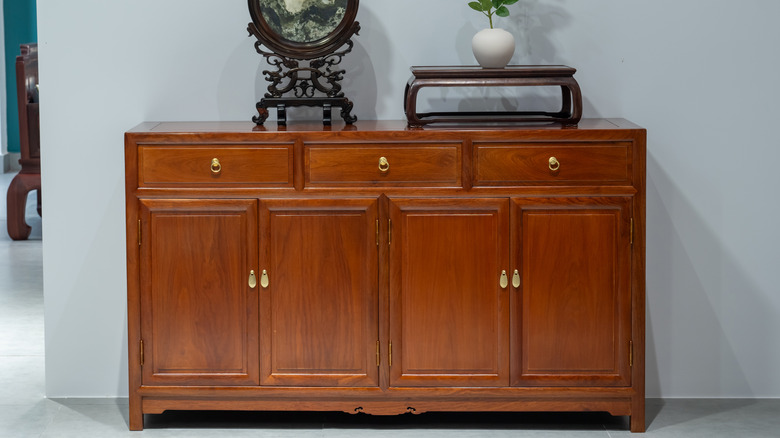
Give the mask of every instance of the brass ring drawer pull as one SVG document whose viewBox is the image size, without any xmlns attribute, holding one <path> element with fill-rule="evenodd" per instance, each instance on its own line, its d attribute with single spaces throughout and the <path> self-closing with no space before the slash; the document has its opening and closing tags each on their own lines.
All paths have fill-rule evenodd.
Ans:
<svg viewBox="0 0 780 438">
<path fill-rule="evenodd" d="M 560 163 L 555 156 L 549 158 L 548 162 L 548 166 L 550 170 L 550 171 L 555 172 L 559 170 L 560 168 Z"/>
<path fill-rule="evenodd" d="M 213 158 L 211 162 L 211 166 L 210 166 L 212 173 L 217 174 L 221 173 L 221 163 L 220 163 L 218 158 Z"/>
<path fill-rule="evenodd" d="M 385 172 L 389 171 L 390 166 L 388 161 L 386 157 L 380 157 L 378 167 L 381 172 Z"/>
</svg>

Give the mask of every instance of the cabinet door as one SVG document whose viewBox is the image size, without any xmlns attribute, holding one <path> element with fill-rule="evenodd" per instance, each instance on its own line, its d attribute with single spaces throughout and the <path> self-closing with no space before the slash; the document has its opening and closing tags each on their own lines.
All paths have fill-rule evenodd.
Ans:
<svg viewBox="0 0 780 438">
<path fill-rule="evenodd" d="M 390 206 L 391 222 L 390 263 L 390 331 L 392 346 L 390 373 L 390 386 L 506 386 L 509 382 L 509 289 L 501 287 L 501 272 L 509 268 L 508 199 L 460 199 L 456 200 L 392 199 Z"/>
<path fill-rule="evenodd" d="M 316 386 L 378 386 L 378 373 L 376 355 L 378 337 L 377 260 L 377 199 L 340 200 L 265 200 L 261 202 L 261 268 L 268 272 L 268 287 L 261 292 L 261 375 L 263 385 Z"/>
<path fill-rule="evenodd" d="M 513 255 L 513 269 L 519 268 L 520 286 L 513 296 L 512 310 L 512 380 L 514 386 L 630 386 L 629 350 L 631 335 L 630 256 L 630 200 L 626 198 L 595 198 L 514 199 L 512 228 L 516 245 Z"/>
<path fill-rule="evenodd" d="M 141 320 L 144 358 L 142 380 L 144 385 L 259 385 L 258 346 L 258 295 L 248 284 L 250 270 L 257 270 L 257 204 L 255 200 L 236 199 L 232 200 L 141 200 L 141 207 Z"/>
</svg>

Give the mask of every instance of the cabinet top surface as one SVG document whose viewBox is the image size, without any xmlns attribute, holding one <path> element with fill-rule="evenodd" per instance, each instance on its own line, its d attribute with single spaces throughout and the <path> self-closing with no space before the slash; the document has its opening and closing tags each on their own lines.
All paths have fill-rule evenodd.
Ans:
<svg viewBox="0 0 780 438">
<path fill-rule="evenodd" d="M 582 119 L 577 126 L 565 126 L 557 123 L 541 124 L 496 124 L 427 126 L 423 128 L 409 128 L 404 120 L 364 121 L 359 121 L 352 125 L 347 125 L 343 123 L 336 123 L 332 126 L 327 127 L 318 122 L 307 121 L 289 122 L 287 126 L 277 126 L 275 122 L 271 121 L 262 126 L 258 126 L 251 122 L 218 122 L 214 121 L 200 122 L 145 122 L 128 131 L 130 133 L 154 133 L 165 134 L 196 133 L 200 132 L 207 133 L 215 132 L 228 133 L 273 133 L 290 132 L 311 133 L 334 132 L 401 132 L 405 131 L 438 133 L 447 132 L 500 132 L 513 131 L 534 132 L 567 131 L 571 132 L 582 131 L 613 130 L 636 130 L 642 128 L 624 119 Z"/>
</svg>

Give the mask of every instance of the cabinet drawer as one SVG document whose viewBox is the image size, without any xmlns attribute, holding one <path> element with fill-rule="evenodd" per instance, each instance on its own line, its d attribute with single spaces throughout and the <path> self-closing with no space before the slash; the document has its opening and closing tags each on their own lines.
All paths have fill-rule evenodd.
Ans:
<svg viewBox="0 0 780 438">
<path fill-rule="evenodd" d="M 355 185 L 359 184 L 386 185 L 458 186 L 461 182 L 461 143 L 412 144 L 402 143 L 389 143 L 380 145 L 374 144 L 368 146 L 363 144 L 345 145 L 306 145 L 306 185 Z"/>
<path fill-rule="evenodd" d="M 176 146 L 171 145 L 165 146 L 150 145 L 139 147 L 139 186 L 181 184 L 230 185 L 259 185 L 292 186 L 292 145 L 252 145 L 248 146 L 218 145 L 200 146 L 196 145 Z"/>
<path fill-rule="evenodd" d="M 616 184 L 630 182 L 630 143 L 626 142 L 591 144 L 488 144 L 474 144 L 475 168 L 475 185 L 512 185 L 537 182 L 596 183 Z"/>
</svg>

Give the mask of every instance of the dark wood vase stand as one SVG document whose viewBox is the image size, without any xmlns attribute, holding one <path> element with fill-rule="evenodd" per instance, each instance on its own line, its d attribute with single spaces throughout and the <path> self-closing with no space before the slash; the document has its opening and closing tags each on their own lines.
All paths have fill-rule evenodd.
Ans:
<svg viewBox="0 0 780 438">
<path fill-rule="evenodd" d="M 490 123 L 523 122 L 557 122 L 566 125 L 576 125 L 582 117 L 582 97 L 580 88 L 573 76 L 577 69 L 566 66 L 508 66 L 502 69 L 487 69 L 476 66 L 440 66 L 438 67 L 411 67 L 412 75 L 406 86 L 404 107 L 409 127 L 418 127 L 433 123 Z M 531 111 L 434 112 L 422 113 L 417 112 L 417 97 L 420 90 L 426 87 L 517 87 L 520 86 L 560 86 L 562 93 L 562 106 L 559 112 Z"/>
</svg>

